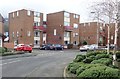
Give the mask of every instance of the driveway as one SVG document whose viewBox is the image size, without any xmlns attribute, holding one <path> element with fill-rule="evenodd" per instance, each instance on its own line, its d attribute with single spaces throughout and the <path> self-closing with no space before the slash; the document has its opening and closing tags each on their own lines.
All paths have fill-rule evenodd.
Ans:
<svg viewBox="0 0 120 79">
<path fill-rule="evenodd" d="M 37 54 L 32 56 L 26 57 L 21 57 L 2 60 L 2 64 L 0 64 L 1 67 L 2 65 L 2 76 L 5 77 L 63 77 L 63 72 L 65 65 L 66 67 L 68 63 L 72 62 L 72 61 L 75 57 L 77 54 L 81 54 L 82 53 L 78 51 L 80 50 L 66 50 L 60 51 L 44 50 L 33 50 L 33 54 Z"/>
</svg>

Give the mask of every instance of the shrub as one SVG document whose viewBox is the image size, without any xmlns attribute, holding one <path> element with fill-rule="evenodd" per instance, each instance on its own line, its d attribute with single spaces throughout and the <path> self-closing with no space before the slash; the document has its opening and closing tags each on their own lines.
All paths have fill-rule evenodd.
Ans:
<svg viewBox="0 0 120 79">
<path fill-rule="evenodd" d="M 83 45 L 87 45 L 87 41 L 83 41 L 82 45 L 83 43 Z"/>
<path fill-rule="evenodd" d="M 81 63 L 82 65 L 81 61 L 80 63 L 73 62 L 69 64 L 67 68 L 68 72 L 69 70 L 70 72 L 75 74 L 77 69 L 77 67 L 78 69 Z"/>
<path fill-rule="evenodd" d="M 6 50 L 2 47 L 0 47 L 0 53 L 2 53 L 2 55 L 5 51 Z"/>
<path fill-rule="evenodd" d="M 120 52 L 116 52 L 116 55 L 117 59 L 120 59 Z"/>
<path fill-rule="evenodd" d="M 81 63 L 75 63 L 71 64 L 71 66 L 69 67 L 69 71 L 74 74 L 76 74 L 76 70 L 79 68 L 80 64 L 83 64 Z"/>
<path fill-rule="evenodd" d="M 109 58 L 109 55 L 107 54 L 97 54 L 96 57 L 96 59 L 105 58 Z"/>
<path fill-rule="evenodd" d="M 75 59 L 72 61 L 77 62 L 81 62 L 84 58 L 85 60 L 85 55 L 77 55 Z"/>
<path fill-rule="evenodd" d="M 86 63 L 90 63 L 94 60 L 92 59 L 94 58 L 88 57 L 84 59 L 83 62 Z"/>
<path fill-rule="evenodd" d="M 100 66 L 104 66 L 101 64 L 81 64 L 77 70 L 76 71 L 76 75 L 78 75 L 84 71 L 92 67 Z"/>
<path fill-rule="evenodd" d="M 101 52 L 87 52 L 86 56 L 88 57 L 91 56 L 96 56 L 97 54 L 101 54 Z"/>
<path fill-rule="evenodd" d="M 100 58 L 102 59 L 94 60 L 90 63 L 95 64 L 103 64 L 108 66 L 112 64 L 112 60 L 109 58 Z"/>
<path fill-rule="evenodd" d="M 111 79 L 111 77 L 117 79 L 118 79 L 119 75 L 120 76 L 119 72 L 120 74 L 120 70 L 119 69 L 115 69 L 105 66 L 95 66 L 97 67 L 92 67 L 88 69 L 85 70 L 76 77 L 81 77 L 85 79 L 86 78 L 97 79 L 101 78 L 104 79 L 104 78 L 107 79 Z M 105 77 L 106 77 L 107 78 L 105 78 Z"/>
</svg>

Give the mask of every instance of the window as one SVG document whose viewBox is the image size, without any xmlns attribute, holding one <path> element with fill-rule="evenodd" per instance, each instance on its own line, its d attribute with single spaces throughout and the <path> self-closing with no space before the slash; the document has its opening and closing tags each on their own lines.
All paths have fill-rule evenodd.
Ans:
<svg viewBox="0 0 120 79">
<path fill-rule="evenodd" d="M 86 23 L 84 23 L 84 26 L 86 26 Z"/>
<path fill-rule="evenodd" d="M 64 17 L 70 17 L 70 13 L 66 12 L 64 12 Z"/>
<path fill-rule="evenodd" d="M 78 33 L 75 33 L 76 36 L 78 36 Z"/>
<path fill-rule="evenodd" d="M 89 21 L 88 26 L 90 26 L 90 22 Z"/>
<path fill-rule="evenodd" d="M 29 17 L 31 13 L 30 12 L 32 11 L 28 10 L 27 13 L 27 14 Z"/>
<path fill-rule="evenodd" d="M 64 21 L 66 22 L 70 22 L 70 18 L 64 17 Z"/>
<path fill-rule="evenodd" d="M 19 32 L 17 30 L 17 37 L 19 37 Z"/>
<path fill-rule="evenodd" d="M 70 14 L 68 12 L 64 12 L 64 26 L 70 26 Z"/>
<path fill-rule="evenodd" d="M 74 18 L 78 18 L 80 17 L 76 14 L 74 14 Z"/>
<path fill-rule="evenodd" d="M 35 37 L 39 37 L 40 36 L 40 32 L 35 31 L 34 34 Z"/>
<path fill-rule="evenodd" d="M 36 22 L 40 22 L 40 17 L 34 17 L 34 21 Z"/>
<path fill-rule="evenodd" d="M 38 12 L 34 12 L 34 16 L 36 17 L 40 17 L 40 13 Z"/>
<path fill-rule="evenodd" d="M 56 35 L 56 29 L 54 29 L 54 35 Z"/>
<path fill-rule="evenodd" d="M 111 40 L 115 39 L 113 38 L 115 37 L 111 36 Z"/>
<path fill-rule="evenodd" d="M 34 44 L 37 45 L 39 45 L 39 43 L 40 45 L 39 40 L 34 40 Z"/>
<path fill-rule="evenodd" d="M 64 32 L 64 37 L 70 37 L 70 33 L 68 32 Z"/>
<path fill-rule="evenodd" d="M 70 26 L 70 23 L 68 22 L 64 22 L 64 26 Z"/>
<path fill-rule="evenodd" d="M 100 31 L 103 31 L 103 29 L 100 25 Z"/>
<path fill-rule="evenodd" d="M 40 22 L 34 22 L 34 26 L 40 26 Z"/>
<path fill-rule="evenodd" d="M 30 30 L 29 32 L 28 30 L 27 35 L 30 36 L 31 34 Z"/>
<path fill-rule="evenodd" d="M 73 24 L 74 28 L 78 28 L 78 24 L 75 23 Z"/>
<path fill-rule="evenodd" d="M 77 43 L 78 42 L 74 41 L 74 45 L 77 45 Z"/>
<path fill-rule="evenodd" d="M 14 31 L 12 35 L 14 38 Z"/>
<path fill-rule="evenodd" d="M 17 16 L 19 16 L 19 12 L 17 10 Z"/>
<path fill-rule="evenodd" d="M 14 19 L 14 13 L 12 14 L 13 16 Z"/>
</svg>

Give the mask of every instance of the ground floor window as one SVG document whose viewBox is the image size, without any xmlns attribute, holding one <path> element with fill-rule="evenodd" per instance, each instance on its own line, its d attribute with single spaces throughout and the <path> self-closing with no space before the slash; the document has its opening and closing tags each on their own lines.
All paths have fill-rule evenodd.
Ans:
<svg viewBox="0 0 120 79">
<path fill-rule="evenodd" d="M 39 40 L 34 40 L 34 45 L 39 45 L 39 43 L 40 45 Z"/>
<path fill-rule="evenodd" d="M 70 43 L 70 41 L 64 41 L 65 46 L 66 45 Z"/>
</svg>

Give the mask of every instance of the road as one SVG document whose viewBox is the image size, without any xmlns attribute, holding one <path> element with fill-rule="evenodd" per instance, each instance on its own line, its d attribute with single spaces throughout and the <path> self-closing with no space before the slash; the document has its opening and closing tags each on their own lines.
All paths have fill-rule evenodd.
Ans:
<svg viewBox="0 0 120 79">
<path fill-rule="evenodd" d="M 41 50 L 34 50 L 33 54 L 34 53 L 38 55 L 34 55 L 27 57 L 20 57 L 16 58 L 4 59 L 2 60 L 2 64 L 0 64 L 1 67 L 2 65 L 2 76 L 5 77 L 63 77 L 63 73 L 64 67 L 74 59 L 77 54 L 79 54 L 81 53 L 77 50 L 71 50 L 57 51 Z"/>
</svg>

